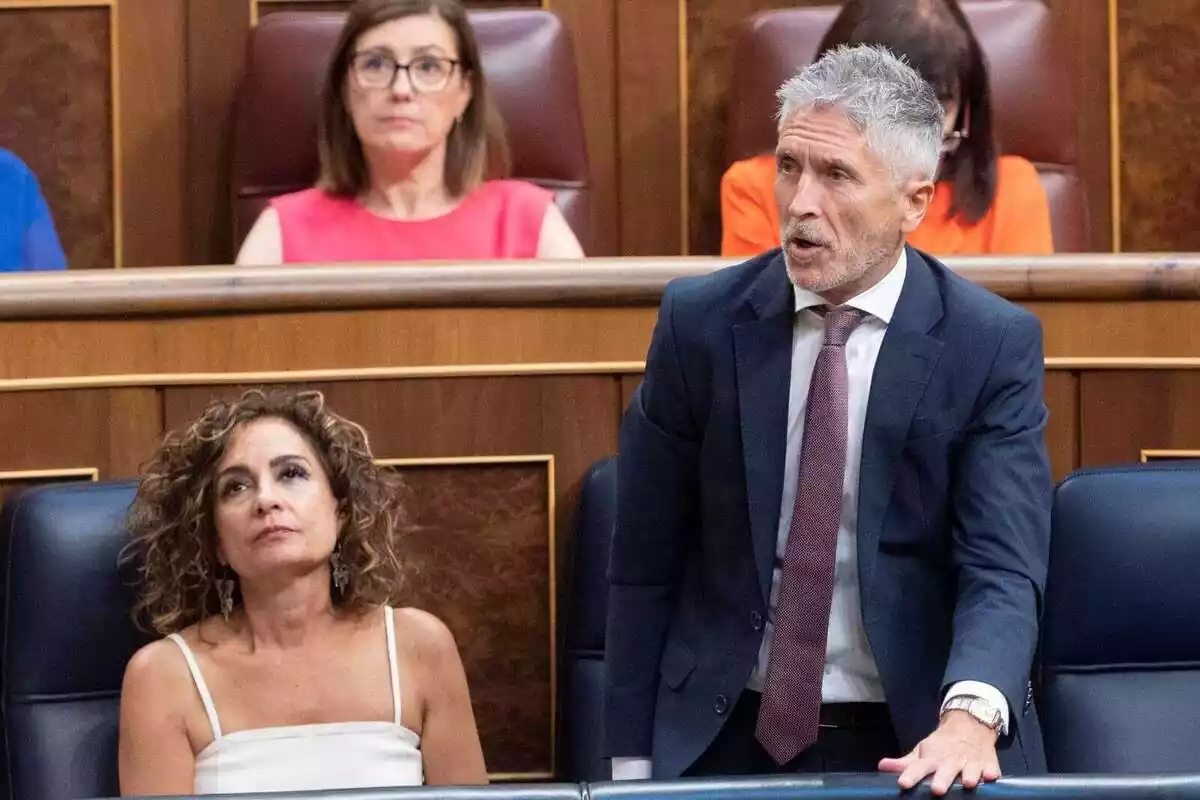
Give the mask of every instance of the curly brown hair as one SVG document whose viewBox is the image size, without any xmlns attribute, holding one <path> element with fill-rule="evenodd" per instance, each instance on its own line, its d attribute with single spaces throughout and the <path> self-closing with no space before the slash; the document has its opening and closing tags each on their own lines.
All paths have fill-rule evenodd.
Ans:
<svg viewBox="0 0 1200 800">
<path fill-rule="evenodd" d="M 131 538 L 120 559 L 134 568 L 140 584 L 132 615 L 139 625 L 164 635 L 181 630 L 219 611 L 214 579 L 222 575 L 217 553 L 214 486 L 215 470 L 239 424 L 263 418 L 279 418 L 292 424 L 313 447 L 330 482 L 332 493 L 345 520 L 339 535 L 340 551 L 352 577 L 344 592 L 332 592 L 335 608 L 357 616 L 394 599 L 405 574 L 396 550 L 403 519 L 398 475 L 375 464 L 364 428 L 330 411 L 321 392 L 311 391 L 251 389 L 235 400 L 215 400 L 186 430 L 170 432 L 145 468 L 128 518 Z"/>
</svg>

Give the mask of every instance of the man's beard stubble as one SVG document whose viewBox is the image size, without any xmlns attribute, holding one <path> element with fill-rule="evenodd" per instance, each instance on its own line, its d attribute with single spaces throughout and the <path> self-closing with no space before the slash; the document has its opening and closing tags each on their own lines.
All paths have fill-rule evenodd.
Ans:
<svg viewBox="0 0 1200 800">
<path fill-rule="evenodd" d="M 880 278 L 890 270 L 898 249 L 904 245 L 904 234 L 896 230 L 894 236 L 882 228 L 891 226 L 880 226 L 881 230 L 873 231 L 861 248 L 835 248 L 814 223 L 798 222 L 786 228 L 782 239 L 785 264 L 789 278 L 795 285 L 817 294 L 821 294 L 873 275 Z M 789 242 L 796 237 L 806 239 L 827 249 L 828 255 L 827 266 L 815 280 L 801 281 L 796 271 L 792 269 L 787 253 Z"/>
</svg>

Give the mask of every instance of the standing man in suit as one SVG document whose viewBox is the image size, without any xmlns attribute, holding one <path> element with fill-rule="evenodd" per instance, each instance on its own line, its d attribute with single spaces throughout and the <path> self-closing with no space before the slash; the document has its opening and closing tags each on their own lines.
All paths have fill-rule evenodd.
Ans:
<svg viewBox="0 0 1200 800">
<path fill-rule="evenodd" d="M 1041 737 L 1029 686 L 1048 554 L 1051 485 L 1044 442 L 1043 357 L 1037 319 L 903 244 L 929 207 L 942 138 L 942 112 L 932 87 L 883 47 L 835 49 L 781 87 L 776 186 L 784 246 L 729 269 L 672 282 L 664 294 L 643 380 L 623 419 L 618 472 L 619 511 L 611 557 L 605 734 L 615 778 L 883 769 L 908 788 L 929 776 L 938 795 L 958 779 L 969 788 L 1001 774 L 1044 771 Z"/>
</svg>

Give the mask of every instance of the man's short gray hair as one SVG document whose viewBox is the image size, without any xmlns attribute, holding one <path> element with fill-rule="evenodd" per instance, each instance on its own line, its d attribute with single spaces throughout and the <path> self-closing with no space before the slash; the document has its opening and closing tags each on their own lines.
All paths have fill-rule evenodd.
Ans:
<svg viewBox="0 0 1200 800">
<path fill-rule="evenodd" d="M 885 47 L 877 45 L 843 46 L 830 51 L 783 84 L 777 94 L 780 104 L 778 120 L 781 127 L 794 113 L 811 109 L 832 107 L 843 113 L 856 128 L 864 133 L 872 150 L 882 158 L 898 183 L 916 177 L 922 180 L 933 180 L 939 163 L 943 128 L 943 112 L 934 90 L 915 70 Z"/>
</svg>

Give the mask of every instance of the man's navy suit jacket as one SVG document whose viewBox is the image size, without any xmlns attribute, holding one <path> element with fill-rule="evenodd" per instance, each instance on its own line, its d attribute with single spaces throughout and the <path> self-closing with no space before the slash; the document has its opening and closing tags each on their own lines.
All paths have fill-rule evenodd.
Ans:
<svg viewBox="0 0 1200 800">
<path fill-rule="evenodd" d="M 857 525 L 858 565 L 864 624 L 900 745 L 906 752 L 936 728 L 943 692 L 957 680 L 979 680 L 999 688 L 1011 707 L 1010 731 L 997 745 L 1005 774 L 1045 771 L 1041 737 L 1030 686 L 1048 555 L 1051 482 L 1044 438 L 1042 329 L 1036 317 L 958 276 L 937 261 L 909 248 L 907 277 L 875 365 L 863 434 Z M 654 777 L 678 777 L 712 742 L 753 671 L 761 642 L 776 547 L 784 469 L 795 297 L 779 249 L 713 274 L 674 281 L 665 290 L 643 380 L 623 419 L 618 467 L 618 519 L 609 569 L 610 591 L 606 654 L 605 740 L 609 756 L 652 756 Z"/>
</svg>

